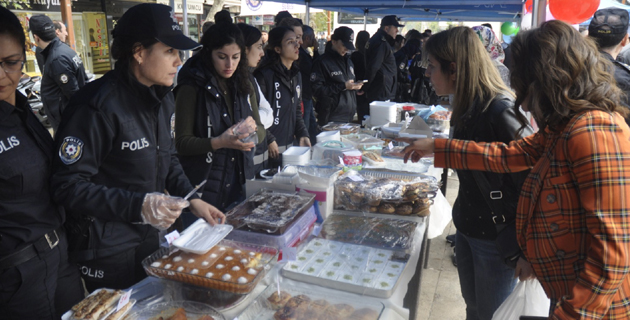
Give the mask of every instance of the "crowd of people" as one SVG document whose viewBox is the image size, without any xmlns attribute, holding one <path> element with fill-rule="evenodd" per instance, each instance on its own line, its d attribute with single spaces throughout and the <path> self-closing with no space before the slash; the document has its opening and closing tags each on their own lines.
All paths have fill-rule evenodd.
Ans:
<svg viewBox="0 0 630 320">
<path fill-rule="evenodd" d="M 344 27 L 335 29 L 321 54 L 313 29 L 287 12 L 280 12 L 268 34 L 248 24 L 235 24 L 228 11 L 217 12 L 213 23 L 205 25 L 200 44 L 184 35 L 169 6 L 144 3 L 128 9 L 112 31 L 115 68 L 96 81 L 87 83 L 81 59 L 63 41 L 65 29 L 44 15 L 31 18 L 29 27 L 43 56 L 43 101 L 53 125 L 54 139 L 31 112 L 26 98 L 16 90 L 24 66 L 27 42 L 18 17 L 0 7 L 0 180 L 0 309 L 6 319 L 56 319 L 84 296 L 82 281 L 89 292 L 101 287 L 124 289 L 146 277 L 140 261 L 158 249 L 160 231 L 171 227 L 179 217 L 184 227 L 201 217 L 212 224 L 224 223 L 224 212 L 245 199 L 245 183 L 265 169 L 281 165 L 281 153 L 292 145 L 311 146 L 322 125 L 332 122 L 360 121 L 369 114 L 369 102 L 386 100 L 435 104 L 440 97 L 449 96 L 453 113 L 450 139 L 406 139 L 405 161 L 435 153 L 435 165 L 456 169 L 460 184 L 453 212 L 456 234 L 457 267 L 468 320 L 489 320 L 520 279 L 538 279 L 551 300 L 551 319 L 624 319 L 630 317 L 630 247 L 627 239 L 628 213 L 625 169 L 630 166 L 630 130 L 626 124 L 630 75 L 622 49 L 628 42 L 628 11 L 608 8 L 595 12 L 587 38 L 563 22 L 551 21 L 517 35 L 506 51 L 489 25 L 453 28 L 435 34 L 411 30 L 400 36 L 401 23 L 396 16 L 384 16 L 379 29 L 373 36 Z M 531 112 L 540 130 L 535 133 L 520 109 Z M 182 50 L 197 50 L 184 64 L 180 59 Z M 205 179 L 207 183 L 187 199 L 183 198 Z"/>
</svg>

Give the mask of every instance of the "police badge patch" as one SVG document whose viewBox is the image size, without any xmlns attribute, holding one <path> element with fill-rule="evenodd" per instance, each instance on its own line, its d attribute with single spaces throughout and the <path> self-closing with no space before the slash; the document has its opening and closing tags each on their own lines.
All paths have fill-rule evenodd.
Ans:
<svg viewBox="0 0 630 320">
<path fill-rule="evenodd" d="M 65 74 L 61 74 L 60 79 L 60 81 L 64 84 L 68 83 L 68 76 Z"/>
<path fill-rule="evenodd" d="M 310 81 L 315 81 L 316 79 L 316 74 L 317 73 L 313 72 L 310 77 Z"/>
<path fill-rule="evenodd" d="M 301 97 L 301 88 L 298 84 L 296 87 L 297 97 L 299 100 Z"/>
<path fill-rule="evenodd" d="M 79 160 L 82 154 L 84 142 L 76 137 L 69 136 L 64 138 L 59 150 L 59 156 L 62 162 L 67 165 L 71 165 Z"/>
</svg>

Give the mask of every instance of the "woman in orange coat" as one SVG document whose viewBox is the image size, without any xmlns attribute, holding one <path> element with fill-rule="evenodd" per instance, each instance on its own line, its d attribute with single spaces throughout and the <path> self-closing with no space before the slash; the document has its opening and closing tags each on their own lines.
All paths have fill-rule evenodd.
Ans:
<svg viewBox="0 0 630 320">
<path fill-rule="evenodd" d="M 532 169 L 522 188 L 517 211 L 517 231 L 519 244 L 551 301 L 551 319 L 630 319 L 630 313 L 630 217 L 630 131 L 621 114 L 627 111 L 619 107 L 621 92 L 614 84 L 613 76 L 606 72 L 610 66 L 599 54 L 594 42 L 580 36 L 571 26 L 559 21 L 548 21 L 539 28 L 519 34 L 511 46 L 516 67 L 511 76 L 511 83 L 517 95 L 515 106 L 531 111 L 542 131 L 511 143 L 476 143 L 472 141 L 437 139 L 401 139 L 411 144 L 405 150 L 405 158 L 416 162 L 424 155 L 435 153 L 435 166 L 472 170 L 479 170 L 506 173 Z M 448 77 L 438 71 L 431 75 L 431 81 L 448 86 Z"/>
</svg>

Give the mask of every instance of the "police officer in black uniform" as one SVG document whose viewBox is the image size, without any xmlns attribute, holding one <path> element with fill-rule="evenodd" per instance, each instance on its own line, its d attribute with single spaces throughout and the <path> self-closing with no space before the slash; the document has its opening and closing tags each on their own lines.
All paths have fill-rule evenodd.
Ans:
<svg viewBox="0 0 630 320">
<path fill-rule="evenodd" d="M 146 3 L 132 7 L 122 16 L 113 32 L 112 56 L 117 60 L 115 69 L 81 89 L 71 100 L 56 137 L 57 156 L 55 161 L 52 182 L 54 199 L 66 207 L 70 220 L 68 224 L 71 251 L 70 256 L 78 262 L 87 288 L 90 292 L 99 287 L 126 288 L 146 277 L 140 262 L 158 249 L 158 229 L 168 228 L 189 204 L 181 198 L 193 190 L 177 158 L 172 138 L 174 118 L 173 80 L 180 65 L 179 50 L 194 49 L 200 45 L 183 35 L 170 7 L 163 5 Z M 222 213 L 193 194 L 190 201 L 190 209 L 196 216 L 204 218 L 212 224 L 225 218 Z"/>
<path fill-rule="evenodd" d="M 399 23 L 396 15 L 390 15 L 384 17 L 381 21 L 381 27 L 370 39 L 366 46 L 366 77 L 368 81 L 363 87 L 362 91 L 366 93 L 369 102 L 390 100 L 395 98 L 397 83 L 397 68 L 393 50 L 394 41 L 400 27 L 405 27 Z"/>
<path fill-rule="evenodd" d="M 353 30 L 347 27 L 340 27 L 335 30 L 331 37 L 331 41 L 327 43 L 325 53 L 318 59 L 314 62 L 310 79 L 314 94 L 318 102 L 318 123 L 323 126 L 329 122 L 351 122 L 356 112 L 357 104 L 356 92 L 361 89 L 363 82 L 355 83 L 354 67 L 348 52 L 355 49 L 353 43 Z"/>
<path fill-rule="evenodd" d="M 624 102 L 626 107 L 630 107 L 630 66 L 622 62 L 615 60 L 623 48 L 629 41 L 628 37 L 629 17 L 628 11 L 617 8 L 607 8 L 596 11 L 589 25 L 589 36 L 598 44 L 601 55 L 613 63 L 614 67 L 614 77 L 618 86 L 627 96 Z M 626 118 L 626 122 L 630 124 L 630 118 Z"/>
<path fill-rule="evenodd" d="M 74 50 L 60 40 L 57 36 L 53 22 L 48 16 L 42 15 L 32 16 L 29 22 L 29 27 L 34 36 L 35 43 L 42 50 L 42 54 L 45 60 L 44 69 L 41 86 L 41 96 L 44 107 L 49 120 L 54 130 L 56 131 L 61 121 L 61 116 L 72 95 L 85 85 L 87 81 L 84 67 L 81 59 Z"/>
<path fill-rule="evenodd" d="M 51 201 L 49 183 L 52 165 L 54 145 L 50 135 L 33 114 L 25 96 L 16 90 L 25 60 L 25 36 L 18 18 L 7 9 L 0 7 L 0 319 L 57 319 L 74 304 L 83 299 L 83 290 L 77 269 L 68 263 L 66 235 L 62 227 L 65 217 L 64 211 Z"/>
</svg>

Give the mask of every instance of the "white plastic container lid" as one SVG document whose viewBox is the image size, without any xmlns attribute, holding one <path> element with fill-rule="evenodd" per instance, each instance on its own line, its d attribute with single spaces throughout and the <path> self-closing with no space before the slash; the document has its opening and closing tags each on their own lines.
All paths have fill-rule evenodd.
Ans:
<svg viewBox="0 0 630 320">
<path fill-rule="evenodd" d="M 203 254 L 207 252 L 233 230 L 233 226 L 225 224 L 218 224 L 213 227 L 203 219 L 199 218 L 198 220 L 182 232 L 181 236 L 173 242 L 174 246 L 184 251 L 199 254 Z"/>
<path fill-rule="evenodd" d="M 338 141 L 342 140 L 340 138 L 340 131 L 336 130 L 334 131 L 323 131 L 317 135 L 316 139 L 317 143 L 321 142 L 334 140 Z"/>
</svg>

